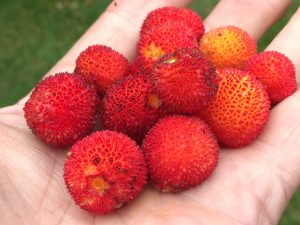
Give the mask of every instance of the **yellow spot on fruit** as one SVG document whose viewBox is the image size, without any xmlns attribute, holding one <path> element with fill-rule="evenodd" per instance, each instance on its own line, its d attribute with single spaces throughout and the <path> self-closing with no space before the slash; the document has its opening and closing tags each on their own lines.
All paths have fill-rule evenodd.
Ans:
<svg viewBox="0 0 300 225">
<path fill-rule="evenodd" d="M 159 58 L 165 54 L 165 53 L 161 48 L 161 47 L 154 45 L 156 44 L 152 42 L 147 48 L 145 48 L 143 52 L 145 57 L 154 60 L 154 61 L 159 59 Z"/>
<path fill-rule="evenodd" d="M 92 189 L 97 192 L 101 195 L 105 194 L 105 193 L 109 190 L 110 186 L 104 179 L 103 177 L 95 177 L 90 180 L 90 184 Z"/>
<path fill-rule="evenodd" d="M 151 107 L 152 108 L 153 108 L 157 109 L 161 104 L 161 102 L 157 94 L 156 94 L 150 93 L 152 94 L 148 94 L 147 99 L 147 105 Z"/>
<path fill-rule="evenodd" d="M 216 67 L 220 68 L 231 67 L 238 68 L 242 68 L 244 64 L 250 57 L 256 53 L 256 43 L 249 34 L 245 31 L 239 28 L 231 26 L 227 26 L 214 29 L 206 33 L 200 40 L 199 45 L 200 50 Z"/>
<path fill-rule="evenodd" d="M 97 167 L 92 165 L 88 165 L 90 166 L 86 166 L 84 169 L 84 174 L 87 176 L 95 175 L 98 171 L 97 172 Z"/>
<path fill-rule="evenodd" d="M 84 198 L 80 204 L 82 206 L 89 206 L 93 204 L 94 204 L 95 199 L 91 198 L 85 198 L 85 200 Z"/>
</svg>

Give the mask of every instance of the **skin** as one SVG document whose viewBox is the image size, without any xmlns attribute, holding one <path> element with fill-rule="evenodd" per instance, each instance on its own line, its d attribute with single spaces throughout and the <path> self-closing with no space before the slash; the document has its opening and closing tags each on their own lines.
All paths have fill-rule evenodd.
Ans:
<svg viewBox="0 0 300 225">
<path fill-rule="evenodd" d="M 219 165 L 213 175 L 204 183 L 200 186 L 180 194 L 161 194 L 149 185 L 135 201 L 123 208 L 106 216 L 98 216 L 79 209 L 73 202 L 66 190 L 62 176 L 63 172 L 63 165 L 67 150 L 54 150 L 46 146 L 35 137 L 28 128 L 23 117 L 23 106 L 29 96 L 27 96 L 14 105 L 0 109 L 0 213 L 2 223 L 8 225 L 37 225 L 41 224 L 46 225 L 84 225 L 155 224 L 185 224 L 189 225 L 198 224 L 247 224 L 251 225 L 270 224 L 277 224 L 291 196 L 300 184 L 300 91 L 298 91 L 279 104 L 272 110 L 270 120 L 263 132 L 254 143 L 240 150 L 221 149 Z M 63 71 L 72 71 L 77 55 L 88 46 L 97 43 L 108 45 L 120 52 L 130 59 L 133 58 L 135 44 L 138 38 L 138 29 L 147 12 L 155 8 L 170 4 L 182 7 L 188 4 L 189 0 L 155 0 L 151 1 L 117 0 L 117 6 L 113 3 L 75 45 L 51 70 L 47 75 Z M 218 26 L 230 24 L 245 28 L 257 40 L 275 20 L 279 18 L 291 1 L 283 0 L 270 0 L 266 1 L 256 0 L 222 0 L 216 7 L 205 21 L 207 30 Z M 286 26 L 278 35 L 270 45 L 267 50 L 276 50 L 282 52 L 292 59 L 296 67 L 298 83 L 300 79 L 300 35 L 298 31 L 300 24 L 300 10 L 298 10 Z"/>
</svg>

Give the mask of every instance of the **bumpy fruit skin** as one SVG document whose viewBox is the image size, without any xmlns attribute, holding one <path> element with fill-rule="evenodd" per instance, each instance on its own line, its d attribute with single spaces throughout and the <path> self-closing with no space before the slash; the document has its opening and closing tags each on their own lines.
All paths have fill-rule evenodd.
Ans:
<svg viewBox="0 0 300 225">
<path fill-rule="evenodd" d="M 101 45 L 91 45 L 79 55 L 76 61 L 75 73 L 79 74 L 83 76 L 88 80 L 92 82 L 96 85 L 98 92 L 102 97 L 108 88 L 117 81 L 124 78 L 124 74 L 128 67 L 128 60 L 122 55 L 109 47 Z"/>
<path fill-rule="evenodd" d="M 154 92 L 150 77 L 146 75 L 139 75 L 137 76 L 130 76 L 121 82 L 117 83 L 108 90 L 103 100 L 102 121 L 105 128 L 125 133 L 126 134 L 138 142 L 142 140 L 147 131 L 158 121 L 158 119 L 164 115 L 164 111 L 161 105 L 161 103 L 157 96 Z"/>
<path fill-rule="evenodd" d="M 145 73 L 144 69 L 140 62 L 136 57 L 129 65 L 124 75 L 124 77 L 130 76 L 134 76 L 138 75 L 143 74 Z"/>
<path fill-rule="evenodd" d="M 197 48 L 184 48 L 176 51 L 176 52 L 165 55 L 155 64 L 152 74 L 152 80 L 159 97 L 169 111 L 169 112 L 177 114 L 193 114 L 197 113 L 205 107 L 212 100 L 216 93 L 218 88 L 218 81 L 215 69 Z"/>
<path fill-rule="evenodd" d="M 146 182 L 147 167 L 141 151 L 136 143 L 128 137 L 123 134 L 112 131 L 99 131 L 88 136 L 74 144 L 67 156 L 64 166 L 64 178 L 66 186 L 76 204 L 83 209 L 99 214 L 105 214 L 111 212 L 136 198 L 141 192 Z"/>
<path fill-rule="evenodd" d="M 256 78 L 264 84 L 266 89 L 268 93 L 272 104 L 276 104 L 283 100 L 295 92 L 297 88 L 296 76 L 295 72 L 295 68 L 292 62 L 289 58 L 282 54 L 278 52 L 274 51 L 266 51 L 252 56 L 249 60 L 245 65 L 244 70 L 249 72 L 253 74 Z"/>
<path fill-rule="evenodd" d="M 142 26 L 141 31 L 143 34 L 146 30 L 150 30 L 154 27 L 159 26 L 164 23 L 169 22 L 178 22 L 183 24 L 187 26 L 191 31 L 194 36 L 198 39 L 200 39 L 203 35 L 205 30 L 202 19 L 197 13 L 189 9 L 183 8 L 178 8 L 170 6 L 166 6 L 168 7 L 164 7 L 156 9 L 150 12 L 147 16 Z"/>
<path fill-rule="evenodd" d="M 99 100 L 96 89 L 81 77 L 68 73 L 60 73 L 47 77 L 37 84 L 29 99 L 24 106 L 25 118 L 28 125 L 36 136 L 45 143 L 51 147 L 60 148 L 68 147 L 80 139 L 92 132 L 94 127 L 98 111 Z"/>
<path fill-rule="evenodd" d="M 219 88 L 215 98 L 201 113 L 201 115 L 211 128 L 214 133 L 221 144 L 226 147 L 237 148 L 245 146 L 254 141 L 260 132 L 261 132 L 269 117 L 270 107 L 270 101 L 267 92 L 261 83 L 250 73 L 236 69 L 221 69 L 217 71 L 219 78 Z"/>
<path fill-rule="evenodd" d="M 150 30 L 145 30 L 140 36 L 137 46 L 137 57 L 143 67 L 146 71 L 151 72 L 153 67 L 154 63 L 158 60 L 164 55 L 175 51 L 179 48 L 197 47 L 197 40 L 191 33 L 188 27 L 181 23 L 176 22 L 168 23 L 167 22 L 155 27 Z"/>
<path fill-rule="evenodd" d="M 257 49 L 255 41 L 252 38 L 247 32 L 237 27 L 233 26 L 226 26 L 224 27 L 216 28 L 204 34 L 199 43 L 200 49 L 203 54 L 213 63 L 215 67 L 221 68 L 228 67 L 238 68 L 241 69 L 244 65 L 247 60 L 257 52 L 256 48 Z"/>
<path fill-rule="evenodd" d="M 176 116 L 169 116 L 162 119 L 148 132 L 143 142 L 142 147 L 144 151 L 146 161 L 148 165 L 149 176 L 156 187 L 163 192 L 171 192 L 175 193 L 183 191 L 193 187 L 199 184 L 208 178 L 212 173 L 217 165 L 219 152 L 217 141 L 207 125 L 198 117 L 194 117 Z"/>
</svg>

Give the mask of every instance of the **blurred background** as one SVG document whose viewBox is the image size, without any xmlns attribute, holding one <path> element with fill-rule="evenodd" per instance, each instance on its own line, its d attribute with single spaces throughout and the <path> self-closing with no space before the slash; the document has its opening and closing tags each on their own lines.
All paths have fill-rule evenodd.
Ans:
<svg viewBox="0 0 300 225">
<path fill-rule="evenodd" d="M 75 42 L 96 19 L 111 1 L 107 0 L 54 0 L 50 1 L 20 0 L 1 0 L 0 5 L 0 107 L 6 106 L 14 103 L 20 98 L 27 94 L 33 87 L 43 76 L 72 46 Z M 287 22 L 292 15 L 300 5 L 300 0 L 293 0 L 292 5 L 287 13 L 277 23 L 273 25 L 258 43 L 260 51 L 262 51 Z M 280 221 L 280 225 L 300 225 L 300 190 L 298 190 L 291 200 L 289 205 Z M 190 7 L 197 12 L 204 18 L 218 2 L 217 0 L 194 0 Z"/>
</svg>

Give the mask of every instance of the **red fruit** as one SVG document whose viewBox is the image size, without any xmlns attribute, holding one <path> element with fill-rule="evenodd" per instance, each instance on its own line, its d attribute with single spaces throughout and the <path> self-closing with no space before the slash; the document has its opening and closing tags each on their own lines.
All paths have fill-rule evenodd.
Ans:
<svg viewBox="0 0 300 225">
<path fill-rule="evenodd" d="M 179 8 L 169 6 L 165 7 L 156 9 L 149 13 L 144 21 L 144 22 L 141 29 L 141 33 L 143 33 L 147 30 L 151 30 L 154 27 L 159 26 L 164 23 L 169 22 L 169 23 L 178 22 L 183 24 L 188 27 L 194 36 L 198 39 L 200 39 L 204 33 L 204 27 L 202 19 L 197 13 L 189 9 L 183 8 Z"/>
<path fill-rule="evenodd" d="M 154 63 L 164 55 L 173 52 L 179 48 L 193 47 L 197 47 L 197 41 L 195 37 L 191 33 L 188 27 L 182 24 L 183 23 L 174 22 L 172 23 L 165 23 L 159 26 L 154 27 L 150 30 L 145 30 L 141 35 L 137 45 L 137 55 L 138 59 L 146 71 L 151 72 Z"/>
<path fill-rule="evenodd" d="M 130 76 L 141 75 L 139 74 L 144 74 L 144 70 L 142 66 L 137 58 L 135 58 L 129 65 L 124 75 L 124 77 Z"/>
<path fill-rule="evenodd" d="M 213 29 L 209 32 L 205 33 L 201 39 L 199 44 L 201 52 L 212 62 L 215 67 L 221 68 L 230 67 L 237 68 L 241 69 L 249 58 L 256 53 L 256 44 L 252 37 L 245 31 L 237 27 L 233 26 L 226 26 Z"/>
<path fill-rule="evenodd" d="M 68 73 L 67 73 L 60 73 L 47 77 L 37 84 L 29 99 L 24 106 L 25 118 L 33 133 L 41 140 L 50 146 L 59 148 L 68 147 L 80 139 L 92 132 L 95 124 L 99 100 L 98 99 L 96 89 L 88 83 L 81 77 Z"/>
<path fill-rule="evenodd" d="M 260 132 L 261 132 L 269 117 L 270 107 L 270 101 L 268 95 L 263 86 L 259 81 L 257 81 L 253 75 L 247 72 L 236 69 L 222 69 L 217 71 L 219 76 L 219 88 L 215 98 L 201 113 L 202 116 L 211 128 L 220 143 L 226 147 L 236 148 L 245 146 L 254 141 Z"/>
<path fill-rule="evenodd" d="M 252 56 L 246 64 L 244 70 L 249 72 L 253 74 L 256 78 L 264 84 L 266 89 L 268 93 L 272 104 L 276 104 L 283 100 L 295 92 L 297 88 L 296 76 L 295 72 L 295 68 L 292 62 L 289 58 L 282 54 L 278 52 L 274 51 L 266 51 Z"/>
<path fill-rule="evenodd" d="M 76 204 L 82 208 L 95 213 L 102 214 L 108 213 L 118 208 L 131 201 L 139 195 L 146 182 L 146 178 L 147 170 L 143 155 L 137 144 L 125 135 L 112 131 L 96 132 L 74 144 L 67 156 L 64 167 L 64 178 L 66 186 Z"/>
<path fill-rule="evenodd" d="M 127 70 L 128 64 L 128 60 L 123 56 L 109 47 L 101 45 L 94 45 L 89 47 L 80 54 L 76 61 L 75 73 L 79 74 L 83 76 L 88 80 L 93 82 L 95 84 L 100 95 L 104 95 L 107 89 L 113 84 L 117 81 L 123 79 L 125 71 Z"/>
<path fill-rule="evenodd" d="M 152 84 L 149 76 L 143 75 L 133 76 L 135 77 L 130 76 L 121 82 L 111 87 L 107 92 L 103 100 L 103 105 L 102 118 L 103 124 L 106 129 L 115 130 L 126 134 L 139 142 L 143 138 L 146 133 L 157 121 L 163 114 L 163 110 L 160 108 L 161 103 L 156 94 L 154 93 Z"/>
<path fill-rule="evenodd" d="M 143 142 L 142 148 L 144 151 L 146 161 L 148 165 L 149 174 L 155 186 L 163 192 L 171 192 L 175 193 L 186 190 L 199 184 L 208 178 L 212 173 L 217 165 L 218 157 L 218 145 L 216 140 L 209 128 L 201 119 L 196 117 L 176 116 L 171 116 L 161 119 L 148 133 Z"/>
<path fill-rule="evenodd" d="M 171 112 L 181 114 L 190 114 L 197 113 L 211 101 L 217 92 L 218 82 L 215 70 L 211 64 L 200 52 L 197 48 L 178 49 L 176 52 L 165 55 L 156 63 L 152 75 L 152 80 L 159 97 L 161 101 L 165 104 L 167 109 Z"/>
</svg>

